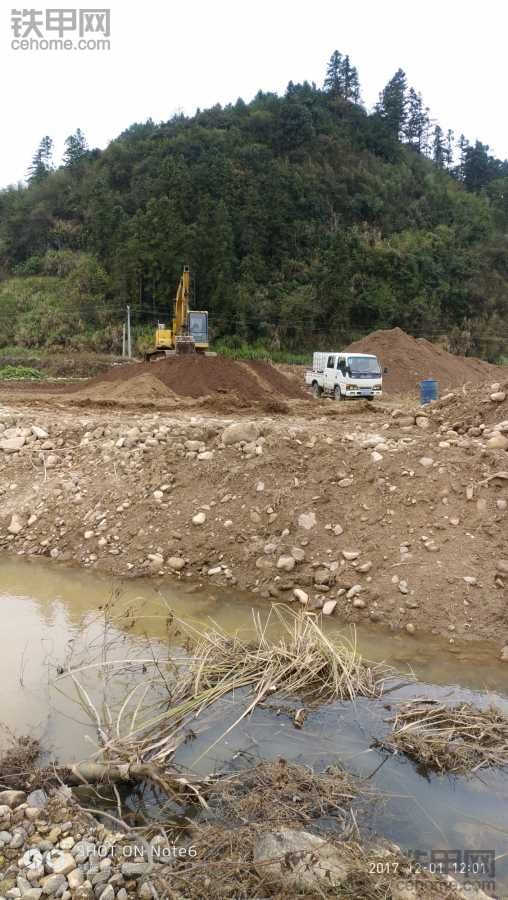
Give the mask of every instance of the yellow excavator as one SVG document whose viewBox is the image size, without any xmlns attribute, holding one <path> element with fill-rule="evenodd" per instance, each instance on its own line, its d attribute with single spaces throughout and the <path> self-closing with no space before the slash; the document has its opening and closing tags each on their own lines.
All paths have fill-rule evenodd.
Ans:
<svg viewBox="0 0 508 900">
<path fill-rule="evenodd" d="M 174 315 L 171 328 L 166 328 L 165 324 L 159 322 L 155 334 L 155 347 L 145 353 L 145 360 L 150 362 L 182 353 L 200 353 L 205 354 L 208 349 L 208 312 L 201 310 L 189 310 L 190 286 L 190 273 L 189 266 L 184 266 L 175 301 Z"/>
</svg>

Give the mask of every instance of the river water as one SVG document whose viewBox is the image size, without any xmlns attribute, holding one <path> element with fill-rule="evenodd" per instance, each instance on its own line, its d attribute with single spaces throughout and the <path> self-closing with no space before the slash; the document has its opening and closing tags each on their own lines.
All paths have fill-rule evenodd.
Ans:
<svg viewBox="0 0 508 900">
<path fill-rule="evenodd" d="M 374 627 L 356 631 L 357 646 L 365 658 L 388 662 L 401 672 L 414 671 L 417 683 L 399 682 L 382 702 L 331 703 L 309 711 L 303 729 L 295 729 L 291 716 L 259 709 L 221 740 L 221 736 L 239 715 L 239 701 L 222 703 L 219 713 L 211 715 L 194 740 L 178 748 L 177 761 L 203 774 L 233 765 L 251 765 L 260 760 L 281 757 L 319 769 L 335 762 L 365 779 L 366 785 L 383 794 L 383 801 L 373 805 L 369 825 L 410 851 L 420 850 L 424 863 L 442 851 L 480 851 L 496 854 L 496 895 L 508 897 L 508 777 L 495 769 L 469 777 L 423 777 L 409 761 L 371 749 L 372 740 L 387 729 L 385 703 L 406 696 L 431 696 L 448 700 L 467 699 L 481 706 L 494 702 L 508 714 L 508 666 L 497 661 L 495 648 L 485 643 L 458 645 L 426 637 L 391 636 Z M 19 735 L 27 732 L 38 738 L 48 755 L 65 762 L 87 758 L 97 746 L 97 727 L 86 710 L 77 685 L 62 672 L 70 662 L 101 717 L 107 715 L 105 697 L 113 707 L 161 654 L 168 655 L 168 613 L 204 626 L 212 620 L 227 631 L 253 635 L 253 610 L 265 618 L 269 605 L 252 597 L 210 588 L 197 590 L 185 580 L 179 584 L 161 579 L 137 579 L 122 583 L 87 572 L 36 561 L 0 556 L 0 722 Z M 172 636 L 171 655 L 185 659 L 185 640 Z M 352 634 L 332 620 L 326 623 L 326 631 L 352 639 Z M 109 619 L 122 612 L 115 626 L 105 629 L 105 606 Z M 126 670 L 120 662 L 127 658 L 136 662 Z"/>
</svg>

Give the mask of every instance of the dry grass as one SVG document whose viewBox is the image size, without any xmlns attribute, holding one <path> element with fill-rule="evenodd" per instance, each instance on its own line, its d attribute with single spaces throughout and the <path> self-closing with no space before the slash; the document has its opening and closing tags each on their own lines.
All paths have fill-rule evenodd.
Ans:
<svg viewBox="0 0 508 900">
<path fill-rule="evenodd" d="M 508 765 L 508 718 L 492 705 L 483 711 L 467 703 L 449 707 L 431 700 L 415 699 L 400 706 L 393 721 L 392 733 L 380 742 L 381 746 L 391 751 L 404 753 L 426 770 L 445 773 L 462 774 L 471 773 L 486 767 L 503 767 Z"/>
<path fill-rule="evenodd" d="M 191 823 L 190 838 L 177 832 L 167 832 L 168 840 L 192 845 L 196 851 L 195 859 L 178 862 L 171 869 L 172 897 L 190 900 L 206 897 L 210 900 L 244 900 L 255 898 L 275 898 L 291 900 L 301 897 L 377 900 L 392 900 L 394 885 L 402 881 L 412 884 L 411 897 L 430 899 L 439 896 L 454 900 L 460 896 L 449 884 L 443 891 L 443 884 L 425 873 L 410 877 L 410 862 L 395 846 L 384 843 L 370 844 L 360 842 L 353 805 L 360 806 L 366 798 L 357 780 L 336 767 L 318 775 L 306 768 L 279 761 L 263 763 L 251 770 L 221 780 L 214 785 L 209 794 L 210 810 L 202 821 Z M 255 861 L 255 849 L 258 839 L 269 831 L 293 830 L 313 833 L 325 840 L 329 849 L 344 863 L 348 874 L 341 886 L 334 886 L 316 878 L 311 887 L 302 884 L 299 888 L 285 875 L 281 878 L 273 874 L 267 861 Z M 290 872 L 299 862 L 293 854 L 282 860 L 284 872 Z M 299 855 L 311 870 L 317 859 L 314 851 Z M 381 863 L 382 871 L 376 871 L 375 862 Z"/>
<path fill-rule="evenodd" d="M 5 749 L 0 754 L 0 789 L 31 789 L 39 785 L 34 783 L 34 764 L 40 752 L 40 748 L 37 741 L 27 736 L 15 737 L 6 728 L 2 727 L 2 732 L 5 736 Z"/>
<path fill-rule="evenodd" d="M 326 636 L 315 619 L 275 605 L 272 614 L 277 620 L 262 623 L 259 615 L 255 617 L 257 640 L 248 643 L 237 636 L 231 636 L 217 626 L 207 632 L 176 619 L 175 623 L 195 644 L 190 665 L 170 690 L 170 702 L 165 701 L 162 709 L 120 735 L 119 728 L 115 739 L 108 742 L 106 750 L 126 759 L 165 765 L 182 739 L 183 730 L 194 719 L 215 703 L 239 691 L 246 695 L 245 705 L 239 717 L 230 730 L 264 700 L 275 693 L 302 698 L 308 706 L 337 699 L 354 701 L 357 696 L 375 698 L 382 695 L 386 679 L 396 674 L 391 668 L 381 664 L 365 664 L 353 643 L 335 643 Z M 276 623 L 283 636 L 274 642 L 267 635 L 267 627 Z M 128 721 L 127 708 L 130 702 L 127 697 L 121 712 L 123 719 Z M 141 718 L 137 708 L 130 725 Z"/>
</svg>

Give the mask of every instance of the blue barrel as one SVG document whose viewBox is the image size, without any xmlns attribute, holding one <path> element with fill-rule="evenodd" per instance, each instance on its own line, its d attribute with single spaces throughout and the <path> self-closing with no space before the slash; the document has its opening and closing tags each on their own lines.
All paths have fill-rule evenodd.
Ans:
<svg viewBox="0 0 508 900">
<path fill-rule="evenodd" d="M 427 379 L 420 382 L 420 402 L 422 406 L 427 404 L 434 400 L 438 400 L 438 382 L 434 379 Z"/>
</svg>

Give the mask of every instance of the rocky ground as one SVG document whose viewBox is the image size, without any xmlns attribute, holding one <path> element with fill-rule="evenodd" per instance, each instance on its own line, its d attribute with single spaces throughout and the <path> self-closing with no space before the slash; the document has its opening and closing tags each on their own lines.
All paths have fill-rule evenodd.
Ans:
<svg viewBox="0 0 508 900">
<path fill-rule="evenodd" d="M 425 409 L 395 400 L 378 404 L 287 399 L 287 412 L 267 415 L 256 407 L 218 416 L 212 405 L 159 411 L 153 406 L 73 406 L 69 398 L 42 400 L 0 391 L 0 549 L 19 555 L 41 556 L 123 576 L 152 575 L 157 578 L 194 579 L 216 585 L 233 585 L 270 599 L 299 604 L 349 622 L 368 621 L 410 635 L 426 630 L 447 635 L 450 641 L 466 638 L 494 638 L 508 660 L 508 590 L 508 413 L 507 384 L 489 384 L 452 392 Z"/>
<path fill-rule="evenodd" d="M 39 789 L 27 795 L 24 791 L 12 790 L 0 791 L 0 897 L 4 900 L 36 900 L 55 896 L 63 900 L 127 900 L 135 897 L 141 900 L 151 900 L 158 895 L 152 879 L 165 880 L 164 873 L 175 860 L 196 855 L 184 842 L 177 847 L 157 836 L 150 841 L 141 841 L 133 834 L 126 835 L 120 830 L 109 830 L 81 810 L 72 799 L 71 791 L 64 786 L 49 794 Z"/>
<path fill-rule="evenodd" d="M 359 845 L 353 837 L 332 833 L 322 836 L 302 829 L 298 815 L 303 803 L 321 802 L 315 786 L 308 797 L 289 796 L 282 773 L 275 788 L 254 797 L 253 824 L 239 817 L 234 804 L 229 827 L 218 824 L 191 827 L 191 836 L 185 833 L 173 841 L 163 830 L 151 836 L 104 826 L 77 805 L 65 784 L 48 794 L 42 788 L 29 793 L 12 789 L 0 791 L 0 900 L 161 900 L 193 900 L 206 896 L 218 900 L 228 897 L 274 897 L 285 900 L 295 897 L 356 897 L 429 900 L 443 896 L 453 900 L 489 900 L 480 883 L 473 880 L 462 886 L 447 874 L 435 876 L 425 872 L 394 844 L 380 839 Z M 268 795 L 273 800 L 265 822 L 259 820 L 261 809 L 269 803 Z M 242 808 L 249 800 L 249 794 L 231 800 Z M 330 802 L 331 815 L 337 815 L 336 806 Z M 308 825 L 313 828 L 312 816 L 306 816 Z M 319 785 L 319 776 L 307 776 Z M 354 788 L 346 801 L 351 802 L 355 794 Z M 285 760 L 273 765 L 286 766 Z M 346 809 L 338 812 L 347 817 Z"/>
</svg>

